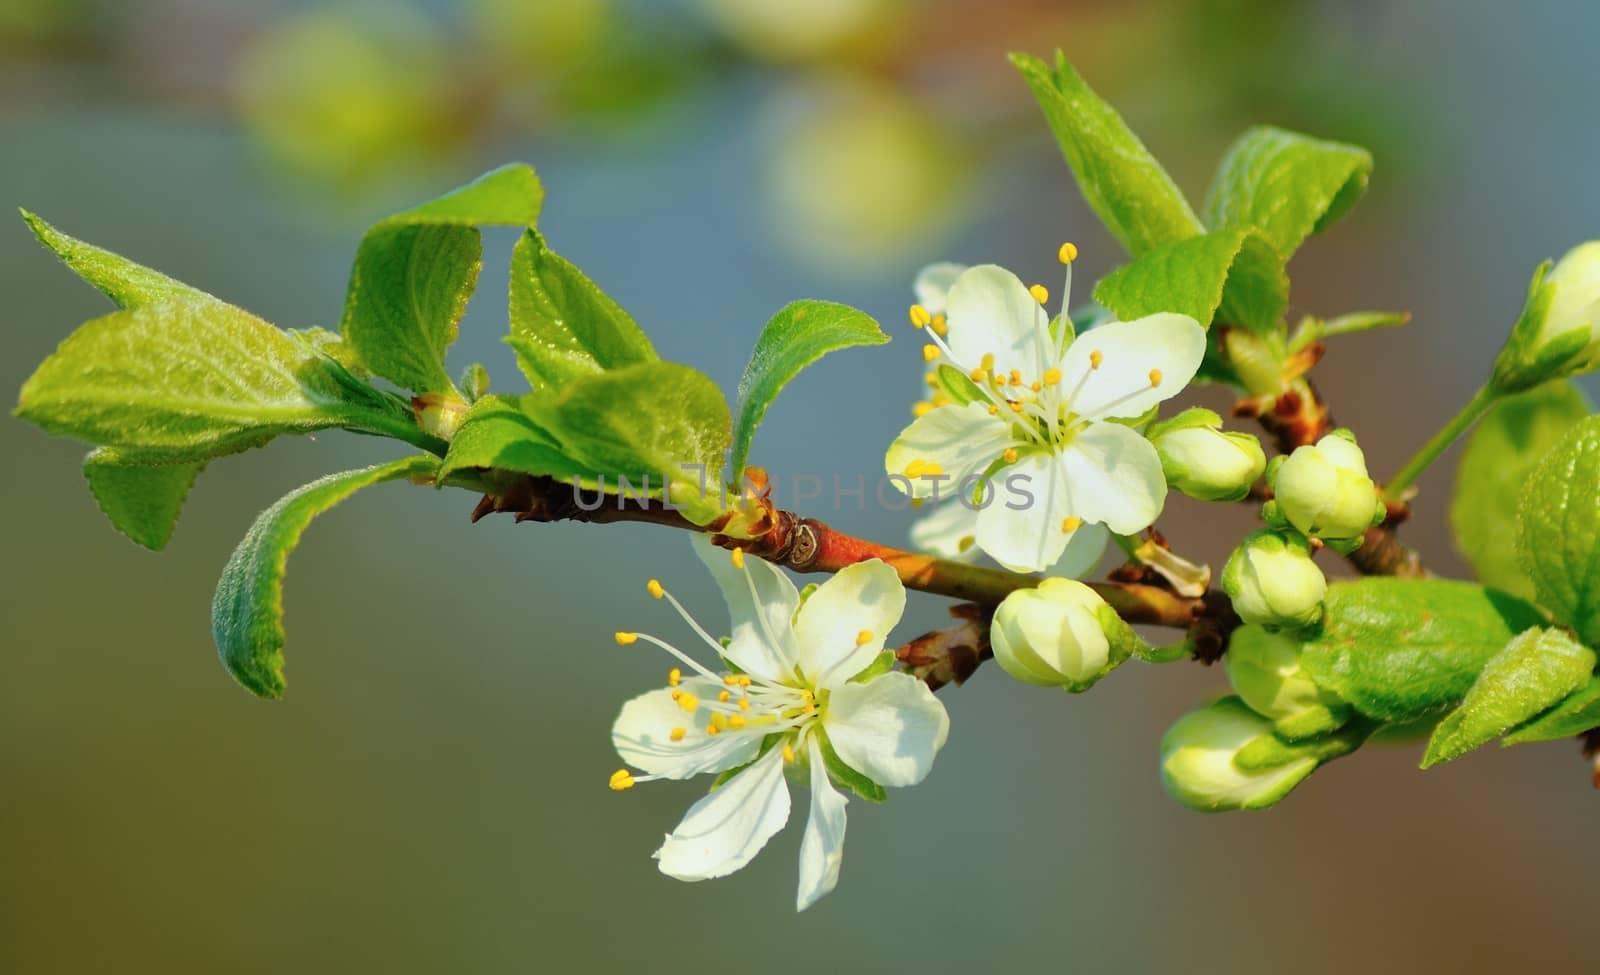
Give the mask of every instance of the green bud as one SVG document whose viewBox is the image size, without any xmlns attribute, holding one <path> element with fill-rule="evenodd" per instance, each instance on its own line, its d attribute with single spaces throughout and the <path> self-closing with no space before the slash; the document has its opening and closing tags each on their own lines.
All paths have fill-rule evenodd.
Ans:
<svg viewBox="0 0 1600 975">
<path fill-rule="evenodd" d="M 1258 625 L 1246 625 L 1234 631 L 1223 659 L 1224 669 L 1236 693 L 1255 712 L 1274 721 L 1276 733 L 1283 738 L 1298 739 L 1331 731 L 1343 725 L 1349 710 L 1335 695 L 1320 688 L 1301 665 L 1301 642 L 1287 635 L 1271 632 Z"/>
<path fill-rule="evenodd" d="M 1201 812 L 1265 808 L 1275 804 L 1318 767 L 1319 759 L 1273 740 L 1272 725 L 1236 697 L 1228 697 L 1181 717 L 1164 736 L 1161 745 L 1161 775 L 1164 787 L 1174 799 Z M 1256 749 L 1257 759 L 1248 770 L 1235 761 L 1241 751 L 1259 742 L 1273 747 Z M 1281 764 L 1262 768 L 1262 755 L 1281 758 Z"/>
<path fill-rule="evenodd" d="M 1583 338 L 1582 349 L 1569 360 L 1564 372 L 1569 374 L 1592 371 L 1600 362 L 1600 241 L 1590 241 L 1568 251 L 1543 280 L 1553 291 L 1534 343 L 1534 353 L 1559 341 L 1569 332 L 1581 331 Z"/>
<path fill-rule="evenodd" d="M 1325 436 L 1315 444 L 1300 446 L 1274 469 L 1273 489 L 1278 508 L 1286 520 L 1304 535 L 1334 542 L 1352 542 L 1360 539 L 1366 529 L 1382 520 L 1384 509 L 1368 472 L 1362 451 L 1349 431 L 1339 430 Z"/>
<path fill-rule="evenodd" d="M 1266 457 L 1257 438 L 1247 433 L 1220 431 L 1221 419 L 1215 412 L 1203 409 L 1192 409 L 1151 427 L 1147 435 L 1158 451 L 1168 486 L 1202 501 L 1237 501 L 1245 496 L 1266 468 Z"/>
<path fill-rule="evenodd" d="M 989 634 L 995 659 L 1007 673 L 1018 680 L 1046 686 L 1061 686 L 1073 691 L 1086 689 L 1127 657 L 1131 631 L 1092 588 L 1073 579 L 1046 578 L 1036 588 L 1014 591 L 997 608 Z"/>
<path fill-rule="evenodd" d="M 1222 586 L 1231 599 L 1234 610 L 1245 622 L 1272 628 L 1311 626 L 1320 620 L 1327 583 L 1324 575 L 1314 563 L 1308 542 L 1298 534 L 1270 531 L 1257 532 L 1245 538 L 1230 557 L 1222 572 Z"/>
</svg>

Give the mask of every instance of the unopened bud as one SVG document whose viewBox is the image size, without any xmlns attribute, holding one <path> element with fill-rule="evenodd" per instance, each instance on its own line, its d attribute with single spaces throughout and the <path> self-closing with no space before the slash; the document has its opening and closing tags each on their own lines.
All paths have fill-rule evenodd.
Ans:
<svg viewBox="0 0 1600 975">
<path fill-rule="evenodd" d="M 1168 485 L 1189 496 L 1204 501 L 1235 501 L 1245 497 L 1266 466 L 1265 455 L 1257 438 L 1245 432 L 1222 432 L 1220 416 L 1209 410 L 1191 409 L 1167 421 L 1154 425 L 1148 434 L 1160 457 Z"/>
<path fill-rule="evenodd" d="M 1344 723 L 1349 710 L 1335 695 L 1322 689 L 1301 665 L 1301 642 L 1288 635 L 1270 632 L 1258 625 L 1246 625 L 1233 631 L 1223 660 L 1225 671 L 1236 693 L 1256 713 L 1274 721 L 1276 734 L 1289 739 L 1298 739 L 1334 730 Z"/>
<path fill-rule="evenodd" d="M 1384 508 L 1368 473 L 1363 453 L 1348 430 L 1338 430 L 1323 437 L 1314 445 L 1300 446 L 1279 464 L 1271 475 L 1276 505 L 1286 520 L 1305 535 L 1333 542 L 1353 542 L 1359 540 L 1368 528 L 1382 520 Z"/>
<path fill-rule="evenodd" d="M 1543 280 L 1553 290 L 1535 342 L 1533 354 L 1537 359 L 1539 350 L 1561 341 L 1570 333 L 1574 336 L 1565 340 L 1579 349 L 1568 360 L 1564 373 L 1588 372 L 1600 364 L 1600 241 L 1592 241 L 1580 245 L 1567 252 Z"/>
<path fill-rule="evenodd" d="M 1300 536 L 1285 532 L 1261 531 L 1246 537 L 1230 557 L 1222 572 L 1222 586 L 1231 599 L 1234 610 L 1244 621 L 1272 628 L 1310 626 L 1319 621 L 1322 613 L 1322 602 L 1327 590 L 1326 578 L 1313 561 L 1308 543 Z"/>
<path fill-rule="evenodd" d="M 1083 583 L 1063 578 L 1046 578 L 1036 588 L 1014 591 L 997 608 L 990 631 L 990 640 L 996 661 L 1014 678 L 1039 685 L 1062 686 L 1070 690 L 1084 690 L 1127 657 L 1126 638 L 1131 638 L 1131 630 L 1093 589 Z"/>
<path fill-rule="evenodd" d="M 1274 739 L 1271 724 L 1236 697 L 1228 697 L 1178 719 L 1161 742 L 1161 777 L 1166 789 L 1177 801 L 1201 811 L 1265 808 L 1277 803 L 1319 766 L 1318 757 L 1280 746 Z M 1281 757 L 1281 763 L 1267 767 L 1259 762 L 1248 762 L 1244 768 L 1236 760 L 1243 750 L 1257 744 L 1271 745 L 1268 749 L 1256 748 L 1252 751 Z"/>
</svg>

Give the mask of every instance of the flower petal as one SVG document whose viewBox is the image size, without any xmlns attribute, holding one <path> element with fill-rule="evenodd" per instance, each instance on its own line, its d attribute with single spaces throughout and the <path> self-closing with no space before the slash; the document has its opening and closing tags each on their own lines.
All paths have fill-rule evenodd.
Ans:
<svg viewBox="0 0 1600 975">
<path fill-rule="evenodd" d="M 978 545 L 996 561 L 1014 571 L 1027 572 L 1042 571 L 1060 558 L 1073 533 L 1062 532 L 1062 522 L 1073 513 L 1067 477 L 1058 454 L 1047 451 L 1036 451 L 1026 455 L 998 475 L 999 489 L 978 514 Z"/>
<path fill-rule="evenodd" d="M 967 270 L 967 266 L 950 262 L 937 262 L 926 266 L 917 273 L 913 286 L 915 298 L 930 314 L 937 315 L 945 312 L 947 306 L 949 290 L 960 275 Z"/>
<path fill-rule="evenodd" d="M 1137 417 L 1181 391 L 1193 379 L 1205 354 L 1206 332 L 1195 320 L 1182 314 L 1160 313 L 1129 322 L 1112 322 L 1087 331 L 1071 343 L 1062 359 L 1063 387 L 1070 390 L 1083 380 L 1069 408 L 1082 417 Z M 1100 353 L 1098 368 L 1091 368 L 1091 360 L 1096 352 Z M 1152 371 L 1159 371 L 1159 384 L 1152 385 Z"/>
<path fill-rule="evenodd" d="M 978 510 L 956 498 L 936 504 L 931 511 L 914 521 L 910 533 L 910 539 L 914 548 L 943 559 L 973 561 L 981 550 L 975 546 Z"/>
<path fill-rule="evenodd" d="M 903 492 L 909 484 L 911 496 L 919 498 L 950 498 L 955 496 L 962 481 L 969 476 L 980 474 L 1004 452 L 1013 440 L 1010 423 L 988 413 L 987 408 L 978 402 L 960 406 L 946 406 L 932 410 L 905 428 L 890 446 L 885 456 L 885 468 L 891 482 Z M 937 473 L 923 473 L 929 464 L 936 465 Z"/>
<path fill-rule="evenodd" d="M 819 688 L 842 684 L 867 667 L 882 652 L 888 632 L 899 622 L 906 604 L 905 590 L 895 570 L 882 560 L 874 559 L 848 566 L 821 583 L 803 603 L 794 621 L 800 671 Z"/>
<path fill-rule="evenodd" d="M 797 912 L 805 910 L 835 887 L 841 869 L 846 823 L 847 798 L 834 788 L 829 779 L 818 738 L 812 734 L 809 745 L 811 807 L 800 850 L 799 861 L 799 882 L 796 905 Z"/>
<path fill-rule="evenodd" d="M 612 736 L 614 746 L 625 763 L 646 773 L 673 779 L 686 779 L 698 774 L 718 772 L 744 764 L 754 758 L 762 737 L 756 734 L 725 733 L 712 737 L 705 733 L 711 711 L 702 707 L 692 714 L 685 713 L 672 696 L 671 689 L 661 688 L 638 696 L 625 703 L 613 725 Z M 714 698 L 722 685 L 701 678 L 683 681 L 682 689 L 706 699 Z M 685 733 L 678 742 L 672 740 L 673 729 L 683 729 Z"/>
<path fill-rule="evenodd" d="M 1103 523 L 1086 523 L 1070 535 L 1065 549 L 1054 565 L 1044 571 L 1048 576 L 1078 579 L 1089 573 L 1098 563 L 1110 540 L 1110 532 Z"/>
<path fill-rule="evenodd" d="M 833 748 L 844 762 L 883 786 L 909 786 L 921 781 L 930 772 L 935 755 L 948 737 L 949 719 L 944 707 L 923 682 L 908 674 L 890 671 L 863 683 L 848 683 L 832 690 L 823 724 Z"/>
<path fill-rule="evenodd" d="M 1166 485 L 1158 453 L 1145 437 L 1127 427 L 1113 423 L 1093 423 L 1074 438 L 1062 451 L 1062 461 L 1070 486 L 1073 514 L 1087 522 L 1100 522 L 1119 535 L 1131 535 L 1149 526 L 1160 514 L 1164 504 Z"/>
<path fill-rule="evenodd" d="M 1053 350 L 1048 331 L 1048 315 L 1014 273 L 992 264 L 970 268 L 958 278 L 950 289 L 946 311 L 949 327 L 948 343 L 959 365 L 968 370 L 978 367 L 987 353 L 994 356 L 994 371 L 1001 373 L 1019 369 L 1026 380 L 1042 376 L 1047 348 Z"/>
<path fill-rule="evenodd" d="M 790 798 L 784 778 L 782 749 L 774 749 L 692 806 L 655 854 L 661 872 L 680 880 L 695 881 L 724 876 L 745 866 L 785 824 L 790 812 Z"/>
<path fill-rule="evenodd" d="M 782 570 L 764 560 L 751 558 L 745 560 L 743 569 L 734 567 L 730 552 L 711 543 L 708 537 L 696 533 L 692 539 L 694 550 L 714 576 L 728 605 L 731 625 L 731 640 L 721 654 L 745 672 L 767 680 L 788 679 L 797 659 L 792 628 L 793 615 L 799 604 L 798 591 Z"/>
</svg>

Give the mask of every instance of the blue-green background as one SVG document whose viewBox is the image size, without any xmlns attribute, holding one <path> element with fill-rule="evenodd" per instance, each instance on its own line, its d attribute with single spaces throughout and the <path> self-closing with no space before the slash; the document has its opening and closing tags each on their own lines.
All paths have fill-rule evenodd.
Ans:
<svg viewBox="0 0 1600 975">
<path fill-rule="evenodd" d="M 1218 669 L 1129 666 L 1082 698 L 1021 686 L 994 669 L 944 693 L 954 730 L 930 780 L 877 808 L 854 802 L 841 887 L 806 915 L 792 914 L 797 828 L 733 879 L 687 886 L 658 875 L 648 854 L 704 784 L 662 783 L 612 795 L 609 725 L 621 700 L 659 682 L 667 662 L 609 641 L 619 625 L 682 638 L 683 628 L 642 590 L 657 575 L 715 629 L 723 611 L 681 536 L 646 527 L 468 525 L 469 495 L 380 487 L 317 522 L 290 564 L 288 697 L 268 704 L 237 688 L 216 661 L 206 616 L 215 575 L 256 512 L 306 479 L 395 454 L 382 442 L 329 433 L 219 462 L 201 480 L 170 549 L 154 556 L 109 529 L 76 472 L 83 449 L 8 419 L 0 441 L 0 971 L 31 972 L 1076 970 L 1234 972 L 1596 970 L 1597 796 L 1573 744 L 1491 751 L 1422 775 L 1416 747 L 1373 749 L 1324 770 L 1270 813 L 1200 816 L 1169 802 L 1156 779 L 1156 742 L 1177 714 L 1224 687 Z M 508 117 L 431 155 L 424 174 L 361 171 L 353 186 L 275 156 L 231 93 L 245 51 L 312 5 L 164 0 L 134 5 L 21 1 L 0 19 L 0 198 L 286 325 L 336 324 L 353 247 L 365 222 L 513 157 L 534 162 L 548 187 L 542 230 L 640 319 L 665 357 L 693 363 L 731 390 L 762 322 L 784 302 L 807 295 L 856 303 L 885 321 L 894 344 L 832 357 L 790 387 L 758 437 L 754 460 L 781 472 L 872 476 L 917 387 L 921 359 L 903 316 L 911 273 L 926 260 L 999 261 L 1057 289 L 1056 243 L 1080 243 L 1080 292 L 1121 257 L 1085 209 L 1004 53 L 1066 47 L 1198 198 L 1221 146 L 1247 120 L 1278 121 L 1379 147 L 1370 199 L 1294 262 L 1296 310 L 1410 309 L 1408 330 L 1338 341 L 1318 375 L 1340 421 L 1358 430 L 1376 475 L 1390 474 L 1481 377 L 1536 263 L 1600 232 L 1597 13 L 1588 3 L 1440 3 L 1133 5 L 906 3 L 847 51 L 776 57 L 721 35 L 705 3 L 613 9 L 604 43 L 667 18 L 694 39 L 670 98 L 597 121 L 574 110 Z M 801 238 L 773 200 L 784 193 L 849 194 L 848 184 L 780 186 L 795 92 L 862 76 L 913 104 L 943 136 L 876 157 L 845 145 L 843 173 L 958 160 L 963 188 L 931 200 L 862 260 L 839 255 L 885 228 L 839 223 L 836 239 Z M 0 227 L 0 387 L 14 389 L 71 328 L 108 307 L 12 223 Z M 482 285 L 451 361 L 485 361 L 502 390 L 521 383 L 501 343 L 508 234 L 491 234 Z M 1454 455 L 1426 476 L 1407 535 L 1439 572 L 1462 573 L 1443 523 Z M 1181 549 L 1218 564 L 1250 516 L 1175 502 L 1163 526 Z M 846 529 L 897 541 L 909 517 L 850 504 L 821 514 Z M 898 636 L 938 625 L 940 604 L 917 598 Z M 439 1 L 421 9 L 445 33 L 466 15 Z"/>
</svg>

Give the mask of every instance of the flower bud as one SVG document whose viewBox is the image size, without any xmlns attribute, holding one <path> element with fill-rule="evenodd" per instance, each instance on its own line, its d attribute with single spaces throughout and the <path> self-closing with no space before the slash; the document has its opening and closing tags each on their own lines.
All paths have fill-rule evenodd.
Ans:
<svg viewBox="0 0 1600 975">
<path fill-rule="evenodd" d="M 1220 431 L 1221 420 L 1213 411 L 1194 408 L 1151 428 L 1149 438 L 1158 451 L 1168 486 L 1202 501 L 1235 501 L 1245 497 L 1266 466 L 1265 455 L 1257 438 L 1247 433 Z"/>
<path fill-rule="evenodd" d="M 1367 528 L 1382 520 L 1384 509 L 1368 472 L 1363 454 L 1349 431 L 1339 430 L 1324 436 L 1314 445 L 1302 445 L 1276 467 L 1272 484 L 1278 509 L 1291 525 L 1307 536 L 1335 542 L 1352 542 L 1360 539 Z"/>
<path fill-rule="evenodd" d="M 1275 731 L 1281 738 L 1296 739 L 1321 734 L 1339 727 L 1348 715 L 1348 710 L 1337 696 L 1320 688 L 1301 665 L 1301 642 L 1289 636 L 1271 632 L 1257 625 L 1246 625 L 1234 631 L 1223 659 L 1225 671 L 1236 693 L 1253 711 L 1275 722 Z"/>
<path fill-rule="evenodd" d="M 1085 689 L 1113 668 L 1127 653 L 1122 649 L 1119 629 L 1126 629 L 1109 606 L 1092 588 L 1075 580 L 1054 577 L 1043 580 L 1037 588 L 1020 590 L 1008 595 L 996 610 L 989 636 L 995 659 L 1010 676 L 1023 681 L 1046 686 L 1063 686 L 1075 691 Z"/>
<path fill-rule="evenodd" d="M 1297 534 L 1261 530 L 1245 538 L 1230 557 L 1222 572 L 1222 586 L 1231 599 L 1234 610 L 1244 621 L 1272 628 L 1311 626 L 1320 620 L 1327 587 L 1326 579 L 1312 559 L 1309 544 Z"/>
<path fill-rule="evenodd" d="M 1587 372 L 1600 363 L 1600 241 L 1592 241 L 1577 246 L 1564 255 L 1544 279 L 1553 289 L 1535 344 L 1535 350 L 1547 346 L 1569 332 L 1581 329 L 1584 340 L 1581 350 L 1570 361 L 1569 372 Z"/>
<path fill-rule="evenodd" d="M 1281 800 L 1319 765 L 1318 757 L 1272 740 L 1272 725 L 1236 697 L 1228 697 L 1181 717 L 1164 736 L 1161 745 L 1161 774 L 1164 787 L 1175 800 L 1200 811 L 1266 808 Z M 1274 757 L 1278 765 L 1252 761 L 1242 765 L 1236 760 L 1247 747 L 1265 744 L 1252 751 Z"/>
</svg>

